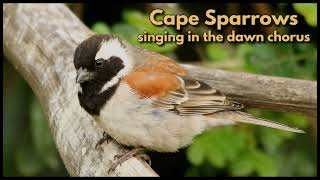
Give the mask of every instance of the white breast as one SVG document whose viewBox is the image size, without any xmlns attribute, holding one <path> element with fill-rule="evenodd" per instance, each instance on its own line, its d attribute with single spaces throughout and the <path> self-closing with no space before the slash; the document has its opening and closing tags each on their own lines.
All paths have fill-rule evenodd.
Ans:
<svg viewBox="0 0 320 180">
<path fill-rule="evenodd" d="M 101 110 L 98 122 L 106 131 L 111 136 L 118 142 L 125 145 L 135 146 L 136 147 L 141 146 L 153 150 L 161 152 L 174 152 L 183 147 L 191 143 L 193 137 L 201 132 L 205 129 L 206 123 L 203 116 L 180 116 L 172 112 L 168 112 L 163 110 L 152 107 L 152 99 L 139 99 L 130 89 L 126 83 L 121 82 L 116 92 Z"/>
</svg>

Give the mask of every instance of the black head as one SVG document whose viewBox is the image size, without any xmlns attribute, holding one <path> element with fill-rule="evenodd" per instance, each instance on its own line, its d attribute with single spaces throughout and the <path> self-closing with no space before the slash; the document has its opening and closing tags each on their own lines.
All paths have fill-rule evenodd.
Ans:
<svg viewBox="0 0 320 180">
<path fill-rule="evenodd" d="M 77 72 L 76 82 L 80 83 L 82 90 L 78 93 L 79 97 L 80 103 L 90 114 L 90 111 L 94 111 L 98 112 L 103 104 L 111 97 L 121 78 L 128 73 L 131 68 L 131 58 L 125 45 L 117 37 L 110 35 L 94 35 L 81 43 L 76 49 L 74 56 L 74 65 Z"/>
<path fill-rule="evenodd" d="M 82 42 L 76 49 L 74 56 L 74 65 L 77 71 L 77 83 L 82 83 L 88 81 L 102 81 L 106 82 L 114 77 L 123 69 L 124 69 L 130 59 L 127 54 L 125 46 L 121 42 L 119 38 L 109 35 L 94 35 Z"/>
</svg>

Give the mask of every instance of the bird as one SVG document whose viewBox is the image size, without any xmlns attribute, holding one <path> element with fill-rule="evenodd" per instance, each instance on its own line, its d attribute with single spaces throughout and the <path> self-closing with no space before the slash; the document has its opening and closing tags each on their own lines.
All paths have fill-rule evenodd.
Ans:
<svg viewBox="0 0 320 180">
<path fill-rule="evenodd" d="M 276 122 L 256 117 L 247 113 L 243 112 L 243 104 L 229 100 L 223 93 L 204 82 L 193 78 L 189 72 L 172 59 L 156 52 L 134 46 L 113 34 L 94 34 L 81 42 L 75 49 L 73 61 L 76 72 L 76 84 L 78 84 L 78 98 L 80 106 L 93 117 L 94 121 L 104 130 L 103 138 L 99 140 L 98 145 L 110 137 L 120 144 L 133 148 L 132 150 L 116 156 L 117 161 L 110 167 L 111 172 L 120 164 L 133 156 L 140 157 L 151 162 L 149 157 L 143 153 L 147 150 L 159 152 L 175 152 L 191 144 L 194 137 L 203 133 L 210 129 L 220 126 L 225 126 L 239 124 L 251 124 L 304 134 L 304 131 Z"/>
</svg>

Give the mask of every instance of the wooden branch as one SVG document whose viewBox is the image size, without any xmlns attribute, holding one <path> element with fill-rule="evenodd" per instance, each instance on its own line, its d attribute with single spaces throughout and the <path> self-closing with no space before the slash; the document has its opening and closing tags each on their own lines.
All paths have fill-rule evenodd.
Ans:
<svg viewBox="0 0 320 180">
<path fill-rule="evenodd" d="M 75 70 L 73 64 L 73 56 L 76 46 L 87 37 L 91 33 L 87 27 L 79 21 L 76 17 L 67 7 L 62 4 L 4 4 L 3 9 L 4 49 L 4 53 L 7 58 L 24 78 L 31 87 L 39 99 L 49 122 L 50 127 L 54 137 L 57 148 L 68 171 L 71 176 L 107 176 L 109 168 L 113 159 L 114 155 L 118 154 L 122 148 L 117 144 L 113 142 L 108 144 L 104 143 L 101 148 L 95 149 L 95 145 L 102 136 L 102 130 L 95 124 L 93 120 L 79 105 L 75 80 Z M 124 176 L 158 176 L 145 162 L 134 158 L 125 162 L 117 168 L 113 175 Z"/>
<path fill-rule="evenodd" d="M 184 65 L 185 68 L 192 72 L 193 76 L 198 79 L 203 80 L 208 83 L 213 87 L 220 90 L 226 94 L 229 99 L 243 103 L 244 103 L 245 107 L 251 107 L 268 109 L 276 111 L 291 112 L 296 112 L 311 116 L 317 116 L 317 82 L 305 80 L 299 80 L 287 78 L 258 75 L 245 73 L 231 72 L 215 69 L 210 69 L 188 65 Z"/>
<path fill-rule="evenodd" d="M 114 156 L 123 148 L 115 143 L 104 144 L 97 151 L 93 148 L 102 135 L 102 131 L 93 120 L 79 105 L 77 95 L 77 87 L 75 83 L 75 70 L 72 61 L 75 47 L 92 33 L 64 4 L 4 4 L 3 9 L 4 13 L 3 17 L 4 53 L 7 58 L 29 84 L 39 99 L 46 115 L 59 152 L 66 167 L 71 176 L 106 176 Z M 316 92 L 317 82 L 284 78 L 229 72 L 220 70 L 184 65 L 194 77 L 205 81 L 214 87 L 229 95 L 232 100 L 240 101 L 250 107 L 265 108 L 280 111 L 290 111 L 303 113 L 309 115 L 316 116 L 317 96 Z M 158 176 L 144 161 L 133 158 L 123 163 L 112 175 L 127 176 Z"/>
</svg>

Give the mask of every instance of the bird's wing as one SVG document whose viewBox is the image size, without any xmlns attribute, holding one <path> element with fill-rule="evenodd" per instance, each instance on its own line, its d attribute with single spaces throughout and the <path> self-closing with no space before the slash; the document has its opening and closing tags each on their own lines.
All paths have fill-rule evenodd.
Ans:
<svg viewBox="0 0 320 180">
<path fill-rule="evenodd" d="M 134 91 L 142 98 L 153 98 L 153 106 L 160 108 L 182 115 L 188 116 L 193 115 L 209 115 L 214 125 L 219 120 L 227 121 L 230 120 L 234 123 L 246 123 L 264 126 L 294 132 L 302 133 L 303 131 L 296 128 L 293 128 L 286 125 L 264 119 L 254 117 L 248 114 L 238 111 L 243 108 L 243 105 L 239 103 L 230 101 L 221 93 L 207 84 L 201 81 L 188 77 L 186 72 L 179 68 L 177 64 L 173 63 L 169 66 L 164 63 L 157 69 L 157 62 L 148 67 L 142 67 L 124 77 L 124 79 L 131 88 Z M 180 70 L 179 74 L 175 74 L 174 72 Z"/>
<path fill-rule="evenodd" d="M 228 101 L 224 95 L 217 90 L 212 88 L 207 84 L 201 81 L 190 78 L 186 76 L 182 76 L 171 73 L 156 71 L 157 70 L 149 71 L 143 70 L 145 71 L 136 71 L 126 76 L 125 79 L 126 81 L 133 90 L 142 97 L 145 98 L 153 97 L 154 99 L 153 105 L 159 108 L 161 108 L 178 113 L 180 115 L 186 115 L 209 114 L 219 111 L 230 110 L 239 110 L 243 108 L 243 105 L 239 103 Z"/>
<path fill-rule="evenodd" d="M 239 110 L 243 108 L 242 104 L 230 101 L 226 99 L 226 96 L 221 93 L 207 84 L 203 82 L 192 78 L 181 76 L 176 76 L 179 80 L 181 82 L 180 87 L 174 90 L 169 91 L 166 96 L 159 97 L 155 100 L 154 104 L 159 107 L 164 107 L 171 111 L 175 111 L 180 115 L 191 115 L 202 114 L 202 115 L 214 113 L 219 111 L 232 110 Z"/>
</svg>

